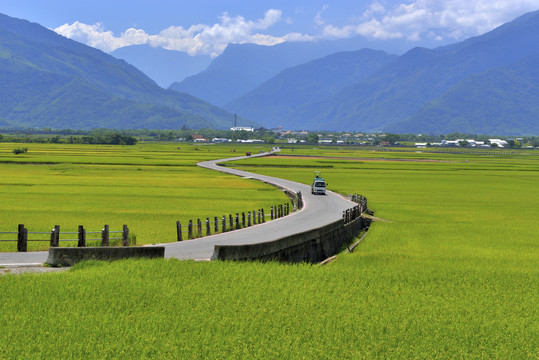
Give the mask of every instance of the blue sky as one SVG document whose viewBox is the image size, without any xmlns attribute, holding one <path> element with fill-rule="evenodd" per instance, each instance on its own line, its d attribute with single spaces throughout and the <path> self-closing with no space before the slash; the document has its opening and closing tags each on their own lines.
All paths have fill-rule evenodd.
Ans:
<svg viewBox="0 0 539 360">
<path fill-rule="evenodd" d="M 206 54 L 218 56 L 229 43 L 255 43 L 263 45 L 270 45 L 288 41 L 313 41 L 321 39 L 333 39 L 361 36 L 379 41 L 401 39 L 417 46 L 427 44 L 453 42 L 484 33 L 527 12 L 539 9 L 539 0 L 336 0 L 332 1 L 310 0 L 253 0 L 200 0 L 194 1 L 172 0 L 106 0 L 81 1 L 67 0 L 0 0 L 0 13 L 37 22 L 65 36 L 108 52 L 124 46 L 143 44 L 186 52 L 192 55 Z"/>
</svg>

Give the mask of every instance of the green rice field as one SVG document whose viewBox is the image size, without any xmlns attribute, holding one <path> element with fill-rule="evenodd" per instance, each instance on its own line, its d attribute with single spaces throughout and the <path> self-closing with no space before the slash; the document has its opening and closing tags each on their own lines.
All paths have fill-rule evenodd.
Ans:
<svg viewBox="0 0 539 360">
<path fill-rule="evenodd" d="M 432 359 L 538 359 L 539 352 L 539 155 L 524 151 L 513 155 L 491 154 L 438 154 L 326 148 L 312 149 L 283 149 L 281 156 L 238 161 L 234 164 L 242 169 L 309 183 L 315 170 L 320 170 L 334 192 L 365 194 L 380 221 L 373 224 L 366 237 L 353 253 L 339 255 L 335 261 L 325 266 L 302 264 L 201 262 L 169 260 L 132 260 L 110 263 L 88 262 L 62 273 L 46 274 L 9 275 L 0 277 L 0 358 L 42 359 L 49 358 L 231 358 Z M 190 164 L 212 155 L 193 151 Z M 249 180 L 237 179 L 242 187 Z"/>
<path fill-rule="evenodd" d="M 100 231 L 106 223 L 112 231 L 121 230 L 124 224 L 129 225 L 130 233 L 136 235 L 137 244 L 162 243 L 176 241 L 176 220 L 186 227 L 188 220 L 220 218 L 225 215 L 256 210 L 287 202 L 287 197 L 275 187 L 196 167 L 197 162 L 210 159 L 231 157 L 247 151 L 258 152 L 262 147 L 203 146 L 205 145 L 144 143 L 136 146 L 129 146 L 30 144 L 28 154 L 16 155 L 11 152 L 15 145 L 0 142 L 0 232 L 16 232 L 18 224 L 24 224 L 30 232 L 48 232 L 57 224 L 65 232 L 77 231 L 78 225 L 83 225 L 87 231 Z M 29 251 L 48 249 L 48 242 L 29 242 Z M 16 251 L 16 243 L 0 242 L 0 251 Z M 30 235 L 30 239 L 46 239 L 48 235 Z M 0 239 L 13 239 L 15 235 L 0 235 Z M 63 241 L 62 246 L 77 244 Z M 77 235 L 67 235 L 72 239 Z"/>
</svg>

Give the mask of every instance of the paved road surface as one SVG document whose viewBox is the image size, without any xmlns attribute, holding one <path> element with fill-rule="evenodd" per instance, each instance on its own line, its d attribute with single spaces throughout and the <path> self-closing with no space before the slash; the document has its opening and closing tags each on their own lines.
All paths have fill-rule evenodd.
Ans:
<svg viewBox="0 0 539 360">
<path fill-rule="evenodd" d="M 303 184 L 273 177 L 260 175 L 216 165 L 220 162 L 241 159 L 246 157 L 237 157 L 237 158 L 208 161 L 197 164 L 207 169 L 220 171 L 240 176 L 259 180 L 279 185 L 295 192 L 301 191 L 304 198 L 304 207 L 302 211 L 296 212 L 282 218 L 239 230 L 192 240 L 165 244 L 165 257 L 170 258 L 203 260 L 210 259 L 216 244 L 222 245 L 256 243 L 271 241 L 279 238 L 325 225 L 340 219 L 343 211 L 357 205 L 335 193 L 328 191 L 326 196 L 310 194 L 310 185 Z M 29 252 L 27 253 L 0 253 L 0 266 L 8 264 L 40 264 L 46 261 L 49 252 Z"/>
<path fill-rule="evenodd" d="M 181 259 L 209 259 L 213 253 L 214 245 L 218 244 L 223 245 L 257 243 L 271 241 L 296 233 L 302 232 L 328 224 L 342 218 L 342 212 L 347 209 L 358 205 L 328 190 L 328 195 L 324 196 L 310 194 L 310 185 L 307 185 L 278 178 L 250 173 L 216 165 L 225 160 L 214 160 L 200 163 L 198 165 L 205 168 L 224 172 L 267 182 L 285 187 L 295 192 L 301 191 L 304 198 L 304 209 L 300 211 L 279 219 L 256 225 L 248 228 L 188 241 L 178 242 L 165 245 L 165 257 L 175 257 Z M 246 157 L 239 157 L 227 160 L 241 159 Z"/>
</svg>

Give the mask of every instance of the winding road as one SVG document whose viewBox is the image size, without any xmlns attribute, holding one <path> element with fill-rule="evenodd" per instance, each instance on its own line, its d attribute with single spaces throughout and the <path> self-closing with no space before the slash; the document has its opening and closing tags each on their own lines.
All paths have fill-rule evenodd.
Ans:
<svg viewBox="0 0 539 360">
<path fill-rule="evenodd" d="M 260 175 L 226 167 L 218 166 L 220 162 L 232 161 L 247 158 L 244 156 L 232 158 L 215 160 L 198 163 L 198 166 L 214 171 L 218 171 L 234 175 L 265 182 L 289 189 L 295 192 L 301 191 L 303 195 L 304 205 L 302 210 L 276 220 L 270 221 L 247 228 L 186 241 L 162 244 L 165 248 L 165 258 L 204 260 L 209 260 L 212 256 L 215 245 L 231 245 L 248 244 L 272 241 L 290 235 L 306 231 L 329 224 L 341 218 L 343 211 L 356 205 L 358 205 L 333 192 L 327 191 L 327 196 L 315 195 L 310 194 L 310 185 L 303 184 L 274 177 Z M 46 261 L 49 252 L 28 252 L 26 253 L 0 253 L 0 266 L 31 265 L 40 265 Z M 265 153 L 252 156 L 265 156 L 270 153 Z"/>
</svg>

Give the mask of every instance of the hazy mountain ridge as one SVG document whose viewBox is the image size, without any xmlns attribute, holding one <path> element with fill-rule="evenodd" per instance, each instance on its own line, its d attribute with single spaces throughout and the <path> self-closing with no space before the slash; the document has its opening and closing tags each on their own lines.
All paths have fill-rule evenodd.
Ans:
<svg viewBox="0 0 539 360">
<path fill-rule="evenodd" d="M 197 74 L 206 69 L 211 61 L 211 57 L 202 55 L 196 56 L 191 56 L 186 53 L 154 47 L 147 45 L 134 45 L 117 49 L 111 53 L 114 57 L 124 60 L 138 69 L 142 71 L 159 85 L 164 88 L 168 87 L 173 83 L 177 81 L 181 81 L 187 77 Z"/>
<path fill-rule="evenodd" d="M 274 77 L 248 93 L 224 106 L 229 111 L 238 113 L 247 118 L 257 119 L 259 123 L 270 124 L 287 119 L 290 113 L 303 105 L 322 100 L 343 88 L 366 78 L 384 65 L 395 59 L 397 55 L 390 55 L 382 51 L 364 49 L 352 52 L 341 52 L 284 70 Z"/>
<path fill-rule="evenodd" d="M 11 126 L 33 126 L 87 128 L 101 127 L 114 128 L 179 128 L 185 125 L 189 127 L 229 127 L 233 116 L 224 110 L 188 95 L 162 89 L 135 67 L 102 52 L 63 37 L 39 25 L 0 14 L 0 117 Z"/>
<path fill-rule="evenodd" d="M 205 71 L 173 84 L 168 89 L 189 93 L 217 105 L 221 106 L 233 100 L 254 89 L 261 84 L 286 69 L 339 52 L 360 50 L 370 45 L 378 45 L 383 49 L 395 49 L 402 54 L 410 45 L 403 41 L 395 41 L 373 42 L 360 37 L 330 41 L 308 42 L 287 42 L 273 46 L 264 46 L 252 44 L 230 44 L 221 55 L 214 59 Z"/>
</svg>

